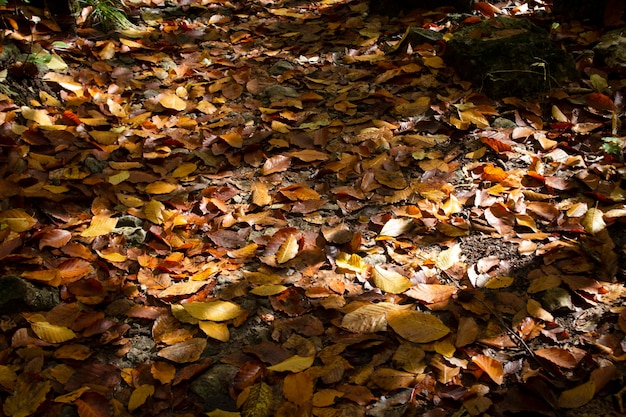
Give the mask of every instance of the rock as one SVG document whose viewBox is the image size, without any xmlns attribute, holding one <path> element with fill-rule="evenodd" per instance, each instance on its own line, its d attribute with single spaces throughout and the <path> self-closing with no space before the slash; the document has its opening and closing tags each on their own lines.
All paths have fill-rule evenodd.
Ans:
<svg viewBox="0 0 626 417">
<path fill-rule="evenodd" d="M 235 401 L 230 397 L 229 388 L 239 368 L 226 364 L 216 364 L 193 381 L 190 386 L 190 390 L 197 395 L 205 400 L 207 407 L 207 411 L 211 411 L 217 408 L 227 411 L 236 411 L 237 407 Z"/>
<path fill-rule="evenodd" d="M 59 291 L 54 288 L 39 288 L 27 281 L 15 275 L 0 276 L 0 308 L 3 313 L 16 313 L 30 310 L 35 311 L 47 311 L 51 309 L 60 302 L 60 298 Z"/>
<path fill-rule="evenodd" d="M 594 59 L 598 65 L 606 66 L 612 69 L 622 70 L 622 71 L 626 69 L 626 28 L 621 28 L 606 33 L 602 37 L 597 45 L 593 49 L 595 55 Z"/>
<path fill-rule="evenodd" d="M 573 59 L 570 55 L 551 42 L 547 32 L 525 19 L 498 17 L 475 24 L 464 26 L 453 33 L 453 37 L 447 44 L 444 60 L 455 69 L 460 78 L 472 82 L 476 89 L 494 98 L 500 98 L 509 96 L 532 97 L 547 93 L 550 89 L 569 81 L 577 80 L 578 76 Z"/>
</svg>

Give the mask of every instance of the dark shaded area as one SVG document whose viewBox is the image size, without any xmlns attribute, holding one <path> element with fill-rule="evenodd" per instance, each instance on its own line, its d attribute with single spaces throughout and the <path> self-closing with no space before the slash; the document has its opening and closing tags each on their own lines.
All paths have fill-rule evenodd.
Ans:
<svg viewBox="0 0 626 417">
<path fill-rule="evenodd" d="M 567 52 L 552 43 L 547 32 L 525 19 L 513 19 L 506 17 L 500 17 L 463 27 L 454 33 L 454 37 L 447 44 L 445 58 L 462 79 L 471 81 L 476 87 L 490 96 L 496 98 L 510 96 L 528 97 L 547 92 L 553 87 L 578 78 L 573 59 Z"/>
</svg>

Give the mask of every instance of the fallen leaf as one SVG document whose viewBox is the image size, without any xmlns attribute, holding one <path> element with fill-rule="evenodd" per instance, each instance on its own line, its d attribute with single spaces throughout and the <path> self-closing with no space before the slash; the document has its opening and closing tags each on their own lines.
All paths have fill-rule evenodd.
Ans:
<svg viewBox="0 0 626 417">
<path fill-rule="evenodd" d="M 144 405 L 147 399 L 153 395 L 154 395 L 155 389 L 154 385 L 146 384 L 142 384 L 133 391 L 130 396 L 128 406 L 128 410 L 131 412 L 135 410 Z"/>
<path fill-rule="evenodd" d="M 244 311 L 243 309 L 233 302 L 218 300 L 213 301 L 203 302 L 192 302 L 183 304 L 184 309 L 193 317 L 200 320 L 215 321 L 224 321 L 233 319 L 239 317 Z"/>
<path fill-rule="evenodd" d="M 376 265 L 372 271 L 372 281 L 376 287 L 385 292 L 393 294 L 398 294 L 402 293 L 411 287 L 411 283 L 409 279 L 396 271 L 385 269 L 381 265 Z"/>
<path fill-rule="evenodd" d="M 440 339 L 449 333 L 450 329 L 439 319 L 431 314 L 416 311 L 396 310 L 387 311 L 387 320 L 389 325 L 397 334 L 410 341 L 416 343 L 428 343 Z"/>
<path fill-rule="evenodd" d="M 314 361 L 315 357 L 313 356 L 309 356 L 305 357 L 297 355 L 295 355 L 275 365 L 268 367 L 267 369 L 272 371 L 281 372 L 289 372 L 296 373 L 301 372 L 311 367 Z"/>
<path fill-rule="evenodd" d="M 201 355 L 207 344 L 206 339 L 197 338 L 193 338 L 188 340 L 180 342 L 162 349 L 157 354 L 157 356 L 164 358 L 176 363 L 187 363 L 194 362 L 200 359 Z"/>
<path fill-rule="evenodd" d="M 477 355 L 472 357 L 472 361 L 490 377 L 495 383 L 499 385 L 503 384 L 504 380 L 504 370 L 503 366 L 501 362 L 491 357 L 484 355 Z"/>
</svg>

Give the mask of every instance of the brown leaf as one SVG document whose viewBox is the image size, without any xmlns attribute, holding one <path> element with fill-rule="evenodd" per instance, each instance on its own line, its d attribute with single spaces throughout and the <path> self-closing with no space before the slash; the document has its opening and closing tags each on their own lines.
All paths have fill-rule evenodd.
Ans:
<svg viewBox="0 0 626 417">
<path fill-rule="evenodd" d="M 286 171 L 291 165 L 291 157 L 283 155 L 277 155 L 266 160 L 263 166 L 261 171 L 262 175 L 269 175 L 274 173 Z"/>
<path fill-rule="evenodd" d="M 574 355 L 566 349 L 555 347 L 550 347 L 539 349 L 534 352 L 536 355 L 548 360 L 559 366 L 567 369 L 571 369 L 575 368 L 578 364 L 581 358 Z"/>
<path fill-rule="evenodd" d="M 175 344 L 172 346 L 166 347 L 160 350 L 157 354 L 158 356 L 169 360 L 176 363 L 185 363 L 194 362 L 199 359 L 207 344 L 206 339 L 196 338 L 192 338 L 192 339 Z"/>
<path fill-rule="evenodd" d="M 43 234 L 40 239 L 39 246 L 39 250 L 41 250 L 47 246 L 55 248 L 60 248 L 66 245 L 71 239 L 72 235 L 69 231 L 61 229 L 53 229 Z"/>
</svg>

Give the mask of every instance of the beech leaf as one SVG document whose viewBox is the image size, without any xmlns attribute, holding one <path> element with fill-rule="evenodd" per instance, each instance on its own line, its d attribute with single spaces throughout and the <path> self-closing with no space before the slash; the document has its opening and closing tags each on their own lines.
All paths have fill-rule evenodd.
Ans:
<svg viewBox="0 0 626 417">
<path fill-rule="evenodd" d="M 299 247 L 298 240 L 294 234 L 289 234 L 287 238 L 281 245 L 276 253 L 276 263 L 283 264 L 296 257 L 299 251 Z"/>
<path fill-rule="evenodd" d="M 203 338 L 192 338 L 161 349 L 157 354 L 158 356 L 169 360 L 176 363 L 188 363 L 197 361 L 199 359 L 207 344 L 207 340 Z"/>
<path fill-rule="evenodd" d="M 141 406 L 144 405 L 147 399 L 154 394 L 155 390 L 154 385 L 146 384 L 142 384 L 133 391 L 130 397 L 128 405 L 128 410 L 132 412 Z"/>
<path fill-rule="evenodd" d="M 415 311 L 392 310 L 387 313 L 387 320 L 390 326 L 397 334 L 410 341 L 416 343 L 428 343 L 440 339 L 449 333 L 450 329 L 439 319 L 431 314 Z"/>
<path fill-rule="evenodd" d="M 411 281 L 401 274 L 395 271 L 384 269 L 381 265 L 376 265 L 372 271 L 372 280 L 375 286 L 385 292 L 393 294 L 398 294 L 402 293 L 411 287 Z"/>
<path fill-rule="evenodd" d="M 184 309 L 193 317 L 200 320 L 217 321 L 224 321 L 233 319 L 241 315 L 245 311 L 236 304 L 228 301 L 216 300 L 215 301 L 203 302 L 192 302 L 183 304 Z"/>
<path fill-rule="evenodd" d="M 582 225 L 584 226 L 586 232 L 592 234 L 596 234 L 605 229 L 606 225 L 603 218 L 603 212 L 596 208 L 589 208 L 586 213 L 582 221 Z"/>
<path fill-rule="evenodd" d="M 472 361 L 488 375 L 496 384 L 501 385 L 504 381 L 504 370 L 503 366 L 501 362 L 495 359 L 485 355 L 477 355 L 472 357 Z"/>
<path fill-rule="evenodd" d="M 294 373 L 301 372 L 311 367 L 314 361 L 315 356 L 303 356 L 295 355 L 275 365 L 269 367 L 266 369 L 278 372 L 292 372 Z"/>
</svg>

